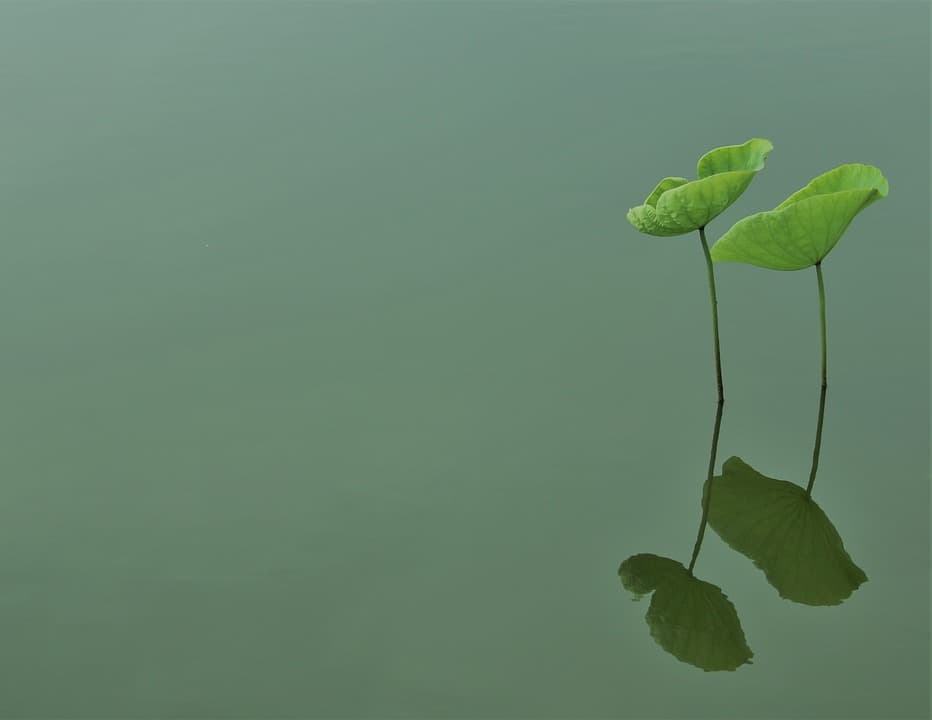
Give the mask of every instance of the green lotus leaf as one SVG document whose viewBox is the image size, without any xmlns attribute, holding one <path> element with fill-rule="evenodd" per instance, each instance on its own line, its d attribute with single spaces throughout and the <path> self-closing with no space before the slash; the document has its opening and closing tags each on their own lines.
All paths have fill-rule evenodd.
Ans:
<svg viewBox="0 0 932 720">
<path fill-rule="evenodd" d="M 820 263 L 833 248 L 856 215 L 870 204 L 888 195 L 889 184 L 877 167 L 861 164 L 846 164 L 818 176 L 771 211 L 754 214 L 739 221 L 722 236 L 711 249 L 711 256 L 715 262 L 741 262 L 776 270 L 799 270 Z"/>
<path fill-rule="evenodd" d="M 658 199 L 664 192 L 688 183 L 685 178 L 671 177 L 661 180 L 642 205 L 628 210 L 627 219 L 635 228 L 644 233 L 659 236 L 674 236 L 682 233 L 678 230 L 669 230 L 660 223 L 656 216 L 656 203 Z"/>
<path fill-rule="evenodd" d="M 826 514 L 803 488 L 793 483 L 764 476 L 736 456 L 724 462 L 722 475 L 712 478 L 712 499 L 708 523 L 729 546 L 748 557 L 765 573 L 767 579 L 783 598 L 809 605 L 838 605 L 868 578 L 846 552 L 841 538 Z"/>
<path fill-rule="evenodd" d="M 638 231 L 657 236 L 674 236 L 694 231 L 704 226 L 737 200 L 750 184 L 757 172 L 763 168 L 765 159 L 773 147 L 769 140 L 753 139 L 741 145 L 716 148 L 701 157 L 697 166 L 697 180 L 691 182 L 679 177 L 664 178 L 653 190 L 643 204 L 628 211 L 627 219 Z"/>
<path fill-rule="evenodd" d="M 621 566 L 619 574 L 625 587 L 639 596 L 645 592 L 654 591 L 646 616 L 651 636 L 666 651 L 682 661 L 707 671 L 732 671 L 744 664 L 750 664 L 753 654 L 748 646 L 735 608 L 719 587 L 696 578 L 680 563 L 668 558 L 649 554 L 640 554 L 627 559 Z"/>
</svg>

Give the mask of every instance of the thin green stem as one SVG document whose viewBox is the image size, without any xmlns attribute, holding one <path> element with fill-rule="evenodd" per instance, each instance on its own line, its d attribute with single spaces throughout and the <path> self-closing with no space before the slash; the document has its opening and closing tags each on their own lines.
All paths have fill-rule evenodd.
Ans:
<svg viewBox="0 0 932 720">
<path fill-rule="evenodd" d="M 820 262 L 815 265 L 817 273 L 820 308 L 821 336 L 822 362 L 821 369 L 822 387 L 827 387 L 827 353 L 826 330 L 826 313 L 824 281 Z"/>
<path fill-rule="evenodd" d="M 724 400 L 724 395 L 719 334 L 718 307 L 713 265 L 703 226 L 699 228 L 700 239 L 707 266 L 712 311 L 715 363 L 717 384 L 718 400 L 721 404 Z"/>
<path fill-rule="evenodd" d="M 712 493 L 712 479 L 714 471 L 724 404 L 724 394 L 719 335 L 718 306 L 713 264 L 703 226 L 699 228 L 700 240 L 707 267 L 711 304 L 713 329 L 714 349 L 718 401 L 707 475 L 702 498 L 702 516 L 688 569 L 692 573 L 701 547 L 707 523 Z"/>
<path fill-rule="evenodd" d="M 702 513 L 700 525 L 688 569 L 691 574 L 699 554 L 707 522 L 711 502 L 712 486 L 712 479 L 714 471 L 724 404 L 724 400 L 720 399 L 717 404 L 717 408 L 707 475 L 702 501 Z"/>
<path fill-rule="evenodd" d="M 821 348 L 822 352 L 821 373 L 821 388 L 817 429 L 809 480 L 806 490 L 807 496 L 811 496 L 812 488 L 814 484 L 818 468 L 820 454 L 827 387 L 827 353 L 825 294 L 821 263 L 816 263 L 820 308 Z"/>
</svg>

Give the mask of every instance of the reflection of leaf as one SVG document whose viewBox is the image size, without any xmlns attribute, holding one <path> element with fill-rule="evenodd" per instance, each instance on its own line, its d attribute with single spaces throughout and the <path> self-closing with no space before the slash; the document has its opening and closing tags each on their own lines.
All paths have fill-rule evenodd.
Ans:
<svg viewBox="0 0 932 720">
<path fill-rule="evenodd" d="M 623 562 L 619 569 L 619 576 L 624 587 L 639 599 L 644 595 L 655 590 L 663 581 L 682 573 L 685 569 L 681 563 L 671 559 L 651 554 L 639 554 L 629 558 Z"/>
<path fill-rule="evenodd" d="M 639 232 L 659 236 L 674 236 L 694 231 L 704 226 L 737 200 L 750 184 L 757 172 L 763 168 L 765 159 L 773 147 L 769 140 L 753 139 L 741 145 L 719 147 L 703 155 L 697 166 L 697 180 L 691 182 L 679 177 L 664 178 L 650 194 L 643 204 L 628 211 L 627 219 Z"/>
<path fill-rule="evenodd" d="M 838 605 L 868 578 L 850 558 L 837 531 L 823 511 L 801 487 L 793 483 L 766 477 L 735 456 L 724 462 L 722 475 L 713 478 L 709 524 L 726 543 L 754 561 L 783 598 L 810 605 Z"/>
<path fill-rule="evenodd" d="M 618 570 L 624 587 L 638 596 L 654 591 L 646 617 L 651 635 L 662 648 L 680 660 L 708 671 L 733 670 L 743 664 L 751 662 L 752 652 L 747 645 L 735 608 L 718 587 L 694 577 L 682 564 L 668 558 L 650 554 L 639 554 L 626 559 Z"/>
<path fill-rule="evenodd" d="M 889 184 L 877 167 L 861 164 L 846 164 L 829 171 L 815 178 L 806 186 L 789 197 L 774 210 L 755 214 L 740 220 L 719 239 L 711 249 L 712 259 L 717 262 L 743 262 L 774 270 L 799 270 L 821 262 L 834 246 L 857 214 L 864 208 L 888 194 Z"/>
</svg>

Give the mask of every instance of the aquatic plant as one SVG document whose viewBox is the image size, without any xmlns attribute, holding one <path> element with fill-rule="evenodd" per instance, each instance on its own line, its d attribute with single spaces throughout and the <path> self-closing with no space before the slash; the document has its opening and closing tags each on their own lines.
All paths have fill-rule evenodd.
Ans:
<svg viewBox="0 0 932 720">
<path fill-rule="evenodd" d="M 790 271 L 815 267 L 819 291 L 822 358 L 822 386 L 827 387 L 827 354 L 824 283 L 821 263 L 837 243 L 856 215 L 862 210 L 888 194 L 889 184 L 877 167 L 863 164 L 846 164 L 833 169 L 815 178 L 804 187 L 790 196 L 773 210 L 754 214 L 735 223 L 714 245 L 710 253 L 713 262 L 740 262 L 774 270 Z"/>
<path fill-rule="evenodd" d="M 713 344 L 718 402 L 703 498 L 702 516 L 688 567 L 672 559 L 650 554 L 633 555 L 623 562 L 618 571 L 622 584 L 638 598 L 649 592 L 654 593 L 645 619 L 657 644 L 679 659 L 706 670 L 732 670 L 749 661 L 753 654 L 747 645 L 736 611 L 719 587 L 696 578 L 693 573 L 707 524 L 710 500 L 709 488 L 714 470 L 724 402 L 724 398 L 717 301 L 713 263 L 705 233 L 706 225 L 736 201 L 763 167 L 765 159 L 773 147 L 769 140 L 756 138 L 739 145 L 716 148 L 702 156 L 697 165 L 697 180 L 691 181 L 681 177 L 666 177 L 658 183 L 642 205 L 630 209 L 626 215 L 630 224 L 643 233 L 656 236 L 676 236 L 697 231 L 706 264 L 712 312 Z"/>
<path fill-rule="evenodd" d="M 705 234 L 706 226 L 740 197 L 748 187 L 755 176 L 764 166 L 764 161 L 774 146 L 769 140 L 754 138 L 740 145 L 719 147 L 708 152 L 699 159 L 697 166 L 697 180 L 691 181 L 681 177 L 666 177 L 659 182 L 642 205 L 629 209 L 627 216 L 629 223 L 642 233 L 657 236 L 676 236 L 698 231 L 701 245 L 706 262 L 712 309 L 714 352 L 718 398 L 723 403 L 724 397 L 715 282 L 713 264 Z"/>
<path fill-rule="evenodd" d="M 771 211 L 754 214 L 738 222 L 712 247 L 711 256 L 715 262 L 741 262 L 775 270 L 799 270 L 815 266 L 818 286 L 821 347 L 821 385 L 817 425 L 808 483 L 804 491 L 800 485 L 765 476 L 736 456 L 723 463 L 722 475 L 709 479 L 704 494 L 717 497 L 708 522 L 725 542 L 754 561 L 783 598 L 810 605 L 838 605 L 868 578 L 850 558 L 835 527 L 811 496 L 819 464 L 827 389 L 827 345 L 825 292 L 822 263 L 859 211 L 889 194 L 888 182 L 877 167 L 861 164 L 846 164 L 822 174 Z"/>
</svg>

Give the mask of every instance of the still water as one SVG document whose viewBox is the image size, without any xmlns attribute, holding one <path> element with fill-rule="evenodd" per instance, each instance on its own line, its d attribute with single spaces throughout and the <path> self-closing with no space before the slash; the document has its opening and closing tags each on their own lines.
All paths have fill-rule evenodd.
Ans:
<svg viewBox="0 0 932 720">
<path fill-rule="evenodd" d="M 929 716 L 930 8 L 924 2 L 156 2 L 34 2 L 0 4 L 0 395 L 0 638 L 0 716 L 14 718 L 535 717 L 692 718 L 919 718 Z M 867 579 L 841 605 L 816 607 L 783 599 L 751 562 L 707 530 L 694 572 L 733 602 L 753 660 L 732 672 L 705 672 L 666 653 L 652 640 L 644 617 L 651 600 L 632 601 L 618 579 L 619 563 L 638 552 L 690 560 L 716 411 L 706 274 L 697 238 L 641 236 L 624 219 L 664 175 L 692 176 L 699 154 L 755 136 L 776 146 L 749 190 L 708 228 L 710 242 L 745 214 L 772 208 L 811 177 L 844 162 L 871 162 L 890 179 L 890 196 L 858 216 L 825 265 L 830 377 L 818 480 L 812 493 Z M 819 396 L 818 304 L 815 273 L 717 266 L 726 388 L 716 467 L 736 455 L 768 477 L 807 484 Z"/>
</svg>

